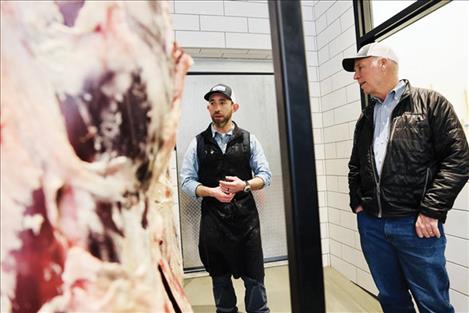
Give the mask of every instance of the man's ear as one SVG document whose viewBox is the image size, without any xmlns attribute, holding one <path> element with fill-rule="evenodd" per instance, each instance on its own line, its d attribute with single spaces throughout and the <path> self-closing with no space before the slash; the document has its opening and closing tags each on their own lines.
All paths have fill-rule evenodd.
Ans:
<svg viewBox="0 0 469 313">
<path fill-rule="evenodd" d="M 383 59 L 380 59 L 380 64 L 381 70 L 385 71 L 384 70 L 387 65 L 388 61 L 389 60 L 385 58 L 381 58 Z"/>
<path fill-rule="evenodd" d="M 236 112 L 239 108 L 239 104 L 237 103 L 233 103 L 233 112 Z"/>
</svg>

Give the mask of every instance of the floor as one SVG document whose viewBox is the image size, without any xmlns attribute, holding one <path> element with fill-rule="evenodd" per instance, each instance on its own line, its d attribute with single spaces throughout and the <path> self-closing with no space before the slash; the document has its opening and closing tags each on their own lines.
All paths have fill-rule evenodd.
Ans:
<svg viewBox="0 0 469 313">
<path fill-rule="evenodd" d="M 351 282 L 338 272 L 330 267 L 325 267 L 324 272 L 325 280 L 326 312 L 382 312 L 378 302 L 375 298 L 356 285 Z M 267 291 L 268 303 L 272 313 L 284 313 L 291 312 L 288 276 L 288 267 L 285 265 L 266 268 L 266 277 L 265 281 Z M 212 295 L 211 281 L 208 276 L 203 276 L 184 279 L 184 288 L 195 313 L 204 313 L 215 312 L 215 308 Z M 241 279 L 234 280 L 234 285 L 238 298 L 238 307 L 241 312 L 245 312 L 243 303 L 244 287 Z"/>
</svg>

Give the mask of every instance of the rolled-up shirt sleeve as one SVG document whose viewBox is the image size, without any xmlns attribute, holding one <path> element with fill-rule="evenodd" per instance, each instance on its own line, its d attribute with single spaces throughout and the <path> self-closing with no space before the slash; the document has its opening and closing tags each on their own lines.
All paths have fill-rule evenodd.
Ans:
<svg viewBox="0 0 469 313">
<path fill-rule="evenodd" d="M 250 143 L 251 153 L 250 162 L 250 166 L 254 174 L 254 176 L 259 177 L 264 181 L 264 186 L 270 186 L 271 182 L 271 176 L 272 176 L 269 164 L 266 158 L 262 147 L 260 143 L 254 135 L 250 133 Z"/>
<path fill-rule="evenodd" d="M 197 147 L 197 142 L 196 138 L 193 138 L 188 147 L 184 156 L 183 162 L 180 175 L 180 178 L 182 182 L 181 186 L 183 191 L 193 198 L 195 199 L 197 198 L 196 191 L 197 186 L 201 184 L 198 180 L 198 170 Z"/>
</svg>

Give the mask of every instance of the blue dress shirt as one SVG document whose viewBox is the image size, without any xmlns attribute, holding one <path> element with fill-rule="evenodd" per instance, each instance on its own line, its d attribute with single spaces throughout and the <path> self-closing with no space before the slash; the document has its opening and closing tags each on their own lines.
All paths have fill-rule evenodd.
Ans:
<svg viewBox="0 0 469 313">
<path fill-rule="evenodd" d="M 391 114 L 398 103 L 405 89 L 405 81 L 400 80 L 394 89 L 389 92 L 382 103 L 378 98 L 374 97 L 373 98 L 376 102 L 374 109 L 374 136 L 373 143 L 374 155 L 378 174 L 380 177 L 385 156 L 390 134 Z"/>
<path fill-rule="evenodd" d="M 196 188 L 201 184 L 198 180 L 198 173 L 199 167 L 197 155 L 197 142 L 196 138 L 193 138 L 189 145 L 184 157 L 180 176 L 182 183 L 182 190 L 192 197 L 197 199 L 196 192 Z M 250 166 L 255 177 L 260 177 L 264 182 L 264 186 L 269 186 L 271 182 L 271 173 L 267 159 L 266 159 L 261 145 L 257 139 L 253 134 L 250 134 L 250 146 L 251 152 L 250 161 Z M 226 133 L 221 133 L 216 130 L 212 124 L 211 130 L 214 138 L 223 153 L 226 151 L 227 144 L 233 135 L 233 129 Z"/>
</svg>

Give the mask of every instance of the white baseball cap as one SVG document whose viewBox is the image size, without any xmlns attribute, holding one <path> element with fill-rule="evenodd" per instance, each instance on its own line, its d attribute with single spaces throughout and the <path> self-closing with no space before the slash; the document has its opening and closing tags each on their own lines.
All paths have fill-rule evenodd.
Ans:
<svg viewBox="0 0 469 313">
<path fill-rule="evenodd" d="M 379 57 L 383 57 L 391 60 L 398 63 L 398 57 L 392 49 L 386 45 L 380 42 L 374 42 L 376 43 L 371 43 L 364 46 L 359 50 L 355 56 L 342 59 L 342 65 L 345 70 L 349 72 L 354 72 L 354 68 L 355 60 L 365 58 L 372 56 Z"/>
</svg>

